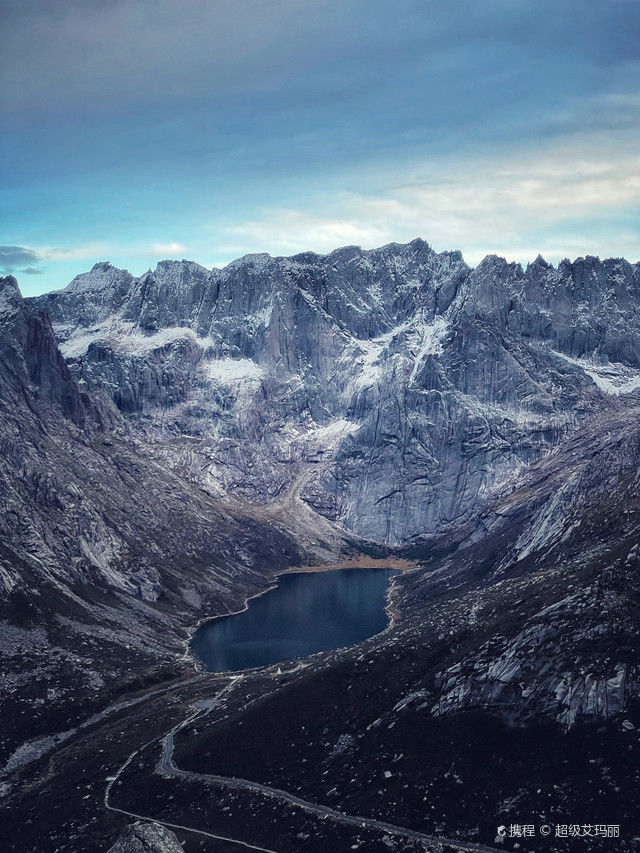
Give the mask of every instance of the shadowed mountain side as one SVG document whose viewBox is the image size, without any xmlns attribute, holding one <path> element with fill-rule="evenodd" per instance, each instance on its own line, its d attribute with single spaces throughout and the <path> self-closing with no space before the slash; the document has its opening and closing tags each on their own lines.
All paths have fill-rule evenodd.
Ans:
<svg viewBox="0 0 640 853">
<path fill-rule="evenodd" d="M 301 548 L 277 521 L 235 501 L 220 503 L 187 478 L 182 478 L 155 459 L 136 441 L 115 405 L 103 399 L 95 401 L 71 375 L 59 351 L 48 319 L 21 298 L 15 279 L 0 279 L 0 393 L 3 415 L 0 425 L 0 500 L 3 509 L 0 530 L 0 609 L 5 676 L 2 687 L 5 718 L 1 747 L 5 757 L 27 735 L 65 729 L 105 699 L 119 682 L 144 678 L 145 670 L 175 672 L 186 641 L 186 629 L 207 613 L 237 609 L 248 595 L 264 588 L 274 571 L 302 561 L 315 561 L 328 553 L 318 533 L 308 537 L 309 547 Z"/>
</svg>

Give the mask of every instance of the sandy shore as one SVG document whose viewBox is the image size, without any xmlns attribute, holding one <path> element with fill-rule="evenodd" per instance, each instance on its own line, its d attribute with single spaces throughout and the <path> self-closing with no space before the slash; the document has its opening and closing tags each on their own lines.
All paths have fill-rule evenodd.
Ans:
<svg viewBox="0 0 640 853">
<path fill-rule="evenodd" d="M 395 569 L 403 572 L 407 572 L 415 569 L 419 566 L 416 562 L 401 558 L 391 556 L 382 558 L 376 558 L 359 555 L 358 557 L 350 558 L 334 563 L 293 567 L 279 573 L 280 574 L 307 572 L 321 572 L 341 569 L 360 568 L 366 569 L 373 568 L 382 568 Z"/>
</svg>

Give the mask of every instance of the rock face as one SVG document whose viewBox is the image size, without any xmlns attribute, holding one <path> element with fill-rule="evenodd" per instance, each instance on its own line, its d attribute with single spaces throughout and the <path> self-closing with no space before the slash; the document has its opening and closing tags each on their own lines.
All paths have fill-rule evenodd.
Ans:
<svg viewBox="0 0 640 853">
<path fill-rule="evenodd" d="M 71 375 L 65 361 L 60 352 L 48 316 L 37 310 L 31 310 L 26 306 L 14 277 L 8 276 L 0 279 L 0 356 L 3 370 L 0 379 L 7 393 L 10 388 L 16 389 L 28 385 L 37 390 L 37 398 L 61 409 L 62 413 L 77 425 L 83 425 L 86 419 L 96 418 L 97 412 L 93 410 L 88 396 L 83 394 Z"/>
<path fill-rule="evenodd" d="M 108 853 L 183 853 L 183 849 L 174 833 L 157 823 L 139 821 L 125 828 L 115 845 L 110 848 Z"/>
<path fill-rule="evenodd" d="M 107 396 L 93 396 L 71 373 L 59 349 L 47 315 L 23 299 L 14 278 L 0 278 L 0 578 L 0 650 L 4 675 L 0 691 L 0 704 L 8 724 L 0 736 L 0 764 L 27 738 L 43 732 L 66 730 L 106 699 L 109 685 L 150 668 L 174 664 L 185 648 L 187 626 L 193 625 L 204 612 L 222 612 L 242 606 L 246 594 L 260 590 L 275 568 L 300 561 L 298 546 L 281 525 L 271 524 L 247 507 L 223 505 L 192 483 L 161 466 L 131 435 L 122 414 Z"/>
<path fill-rule="evenodd" d="M 239 550 L 248 549 L 239 561 L 254 566 L 256 555 L 250 553 L 253 546 L 240 529 L 232 513 L 211 501 L 206 495 L 153 464 L 134 443 L 119 410 L 106 398 L 95 400 L 71 374 L 59 350 L 48 317 L 22 298 L 14 278 L 0 279 L 0 394 L 6 414 L 0 432 L 3 476 L 1 486 L 7 524 L 0 530 L 5 548 L 17 554 L 13 561 L 0 559 L 0 587 L 5 595 L 29 577 L 53 584 L 92 581 L 153 602 L 161 592 L 159 567 L 167 558 L 152 557 L 160 538 L 175 539 L 178 530 L 190 531 L 181 547 L 193 556 L 203 548 L 210 568 L 221 564 L 216 533 L 226 528 L 235 542 L 244 541 Z M 156 503 L 147 514 L 143 508 Z"/>
<path fill-rule="evenodd" d="M 348 246 L 323 257 L 309 253 L 286 259 L 254 254 L 213 272 L 189 262 L 163 262 L 139 279 L 103 263 L 76 279 L 64 290 L 38 298 L 35 303 L 50 315 L 71 373 L 107 405 L 114 404 L 137 435 L 144 437 L 173 469 L 185 472 L 213 495 L 310 509 L 345 532 L 378 543 L 400 545 L 466 521 L 484 500 L 525 467 L 552 451 L 589 413 L 640 387 L 640 265 L 589 257 L 552 267 L 539 258 L 525 270 L 492 255 L 471 271 L 457 252 L 436 253 L 422 240 L 370 251 Z"/>
<path fill-rule="evenodd" d="M 451 553 L 436 562 L 437 571 L 409 582 L 405 605 L 416 612 L 423 631 L 437 630 L 439 636 L 464 636 L 458 650 L 450 652 L 430 681 L 413 686 L 423 709 L 436 716 L 450 716 L 463 711 L 483 709 L 519 724 L 550 717 L 567 730 L 586 720 L 609 720 L 637 701 L 640 691 L 640 615 L 636 603 L 640 590 L 640 437 L 638 401 L 630 401 L 590 420 L 549 457 L 532 466 L 517 483 L 478 515 L 478 520 L 444 549 Z"/>
</svg>

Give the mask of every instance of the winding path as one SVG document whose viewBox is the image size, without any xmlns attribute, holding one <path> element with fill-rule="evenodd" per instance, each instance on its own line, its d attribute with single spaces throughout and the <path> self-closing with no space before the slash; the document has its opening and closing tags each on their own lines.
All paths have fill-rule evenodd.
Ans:
<svg viewBox="0 0 640 853">
<path fill-rule="evenodd" d="M 256 792 L 268 797 L 276 799 L 322 818 L 364 829 L 378 830 L 392 836 L 398 836 L 433 846 L 449 845 L 457 849 L 478 853 L 497 853 L 495 849 L 481 844 L 425 834 L 405 827 L 398 826 L 376 819 L 348 814 L 324 805 L 306 801 L 286 791 L 241 778 L 227 777 L 184 770 L 177 767 L 173 759 L 175 735 L 183 728 L 200 716 L 204 716 L 219 705 L 221 699 L 242 676 L 230 676 L 228 683 L 209 701 L 202 703 L 183 720 L 174 726 L 163 738 L 163 752 L 156 768 L 161 774 L 236 790 Z M 136 755 L 159 739 L 154 738 L 135 750 L 119 768 L 114 776 L 110 778 L 105 791 L 104 804 L 106 808 L 138 819 L 150 820 L 165 826 L 228 842 L 265 853 L 279 853 L 273 850 L 240 840 L 161 820 L 155 817 L 136 814 L 109 804 L 109 796 L 112 787 Z"/>
<path fill-rule="evenodd" d="M 178 824 L 147 815 L 141 815 L 109 804 L 109 797 L 112 787 L 136 756 L 149 746 L 159 739 L 153 738 L 145 743 L 132 753 L 118 769 L 114 776 L 109 778 L 104 795 L 104 804 L 107 809 L 133 818 L 152 821 L 166 827 L 190 832 L 202 836 L 242 846 L 248 849 L 259 851 L 263 853 L 279 853 L 276 851 L 236 839 Z M 171 737 L 171 743 L 173 748 L 173 736 L 176 731 L 184 726 L 201 713 L 200 709 L 196 713 L 191 714 L 171 730 L 165 738 L 165 744 L 168 737 Z M 222 696 L 229 690 L 235 679 L 232 677 L 222 690 L 215 696 L 210 705 L 211 710 Z"/>
</svg>

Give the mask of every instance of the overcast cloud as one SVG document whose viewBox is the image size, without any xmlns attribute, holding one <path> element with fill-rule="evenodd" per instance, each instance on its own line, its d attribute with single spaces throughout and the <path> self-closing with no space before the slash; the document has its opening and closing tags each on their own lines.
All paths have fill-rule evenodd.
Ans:
<svg viewBox="0 0 640 853">
<path fill-rule="evenodd" d="M 9 249 L 25 251 L 24 262 L 10 255 L 3 269 L 44 271 L 24 286 L 28 291 L 62 286 L 87 263 L 108 257 L 139 272 L 163 256 L 189 256 L 206 264 L 223 263 L 233 251 L 324 249 L 355 241 L 368 245 L 420 235 L 440 248 L 461 248 L 471 260 L 486 249 L 525 259 L 547 247 L 560 256 L 582 250 L 639 257 L 637 140 L 640 136 L 640 4 L 635 0 L 483 0 L 456 4 L 445 0 L 215 0 L 76 0 L 1 2 L 4 46 L 0 54 L 4 207 L 0 237 Z"/>
</svg>

